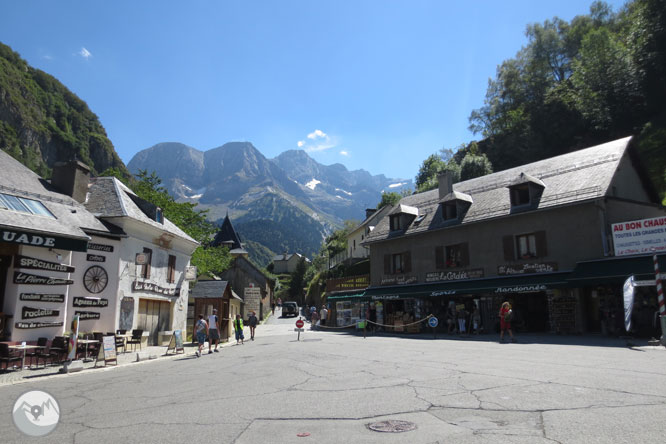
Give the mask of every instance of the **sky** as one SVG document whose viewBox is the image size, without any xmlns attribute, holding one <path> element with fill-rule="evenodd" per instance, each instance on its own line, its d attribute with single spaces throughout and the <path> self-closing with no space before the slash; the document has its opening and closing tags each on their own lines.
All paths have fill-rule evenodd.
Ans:
<svg viewBox="0 0 666 444">
<path fill-rule="evenodd" d="M 161 142 L 180 142 L 203 151 L 234 141 L 250 141 L 269 159 L 289 149 L 302 149 L 319 162 L 327 165 L 334 163 L 396 178 L 414 178 L 422 161 L 442 148 L 453 148 L 481 137 L 468 131 L 470 112 L 482 106 L 489 78 L 495 77 L 496 67 L 526 44 L 525 26 L 557 16 L 567 20 L 589 12 L 590 0 L 509 0 L 427 1 L 423 0 L 125 1 L 24 1 L 0 1 L 0 39 L 34 66 L 54 76 L 87 103 L 98 116 L 121 159 L 127 164 L 135 153 Z M 625 1 L 613 0 L 607 2 L 617 10 Z"/>
</svg>

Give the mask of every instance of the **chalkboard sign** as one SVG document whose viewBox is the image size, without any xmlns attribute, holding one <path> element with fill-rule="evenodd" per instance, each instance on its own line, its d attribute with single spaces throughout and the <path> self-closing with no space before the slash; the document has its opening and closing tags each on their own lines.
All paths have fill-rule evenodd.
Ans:
<svg viewBox="0 0 666 444">
<path fill-rule="evenodd" d="M 172 349 L 175 353 L 184 352 L 182 333 L 182 330 L 175 330 L 173 333 L 167 348 L 165 355 L 169 353 Z"/>
<path fill-rule="evenodd" d="M 100 350 L 100 354 L 97 359 L 97 361 L 100 361 L 100 355 L 103 360 L 105 365 L 112 362 L 117 365 L 117 354 L 115 336 L 104 336 Z M 97 365 L 97 362 L 94 364 Z"/>
</svg>

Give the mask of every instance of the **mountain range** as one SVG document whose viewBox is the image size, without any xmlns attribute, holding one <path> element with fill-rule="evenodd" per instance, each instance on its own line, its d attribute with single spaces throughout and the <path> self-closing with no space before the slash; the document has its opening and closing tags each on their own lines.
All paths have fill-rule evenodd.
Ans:
<svg viewBox="0 0 666 444">
<path fill-rule="evenodd" d="M 155 171 L 168 191 L 178 200 L 198 203 L 200 208 L 209 210 L 210 218 L 218 220 L 229 214 L 237 230 L 245 240 L 265 246 L 273 253 L 296 252 L 311 256 L 318 251 L 325 236 L 348 219 L 362 220 L 365 216 L 365 209 L 376 206 L 381 199 L 382 192 L 397 191 L 414 188 L 411 180 L 387 178 L 383 175 L 372 175 L 363 169 L 350 171 L 343 164 L 321 165 L 302 150 L 289 150 L 272 159 L 267 158 L 249 142 L 231 142 L 204 152 L 181 143 L 169 142 L 158 144 L 137 153 L 127 165 L 130 172 L 136 173 L 140 170 Z M 266 262 L 259 259 L 254 248 L 248 248 L 256 262 Z"/>
</svg>

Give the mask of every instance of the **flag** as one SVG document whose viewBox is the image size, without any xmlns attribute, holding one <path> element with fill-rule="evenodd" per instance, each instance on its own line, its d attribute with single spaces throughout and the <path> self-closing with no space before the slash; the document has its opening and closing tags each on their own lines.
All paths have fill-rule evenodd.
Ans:
<svg viewBox="0 0 666 444">
<path fill-rule="evenodd" d="M 634 276 L 630 276 L 625 282 L 623 287 L 624 301 L 624 318 L 625 328 L 628 333 L 631 327 L 631 318 L 633 310 L 634 300 L 635 284 L 634 280 Z"/>
</svg>

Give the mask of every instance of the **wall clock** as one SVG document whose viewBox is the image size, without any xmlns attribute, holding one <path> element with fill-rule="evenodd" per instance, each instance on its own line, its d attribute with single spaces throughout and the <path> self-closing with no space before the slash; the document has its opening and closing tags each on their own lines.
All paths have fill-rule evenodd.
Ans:
<svg viewBox="0 0 666 444">
<path fill-rule="evenodd" d="M 103 291 L 107 285 L 108 281 L 108 275 L 104 268 L 96 265 L 88 268 L 84 274 L 83 278 L 84 288 L 91 293 L 99 293 Z"/>
</svg>

